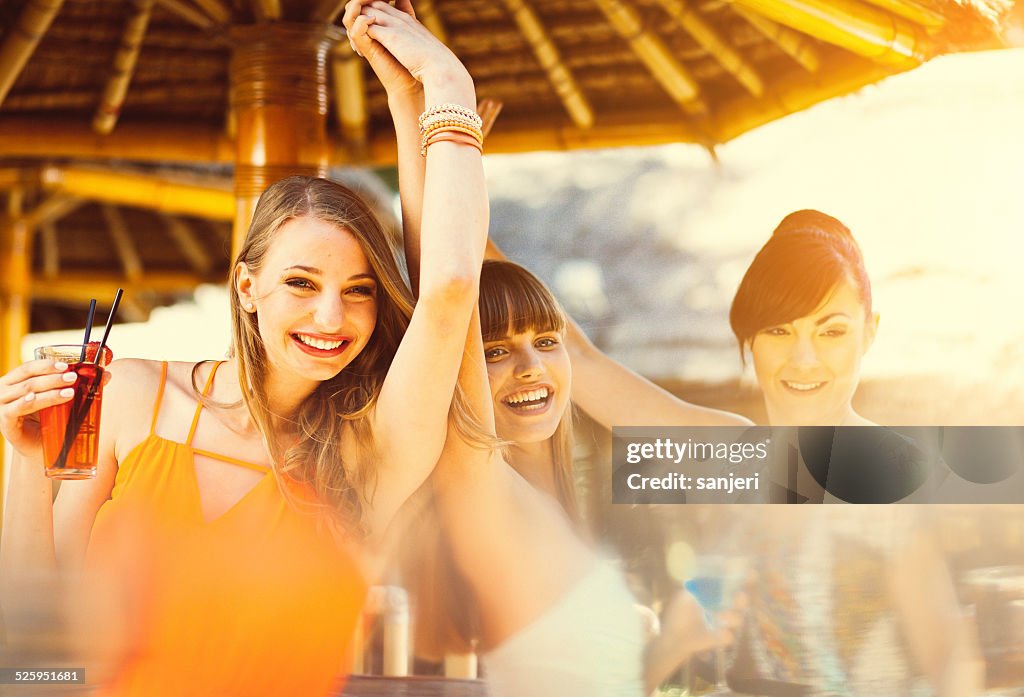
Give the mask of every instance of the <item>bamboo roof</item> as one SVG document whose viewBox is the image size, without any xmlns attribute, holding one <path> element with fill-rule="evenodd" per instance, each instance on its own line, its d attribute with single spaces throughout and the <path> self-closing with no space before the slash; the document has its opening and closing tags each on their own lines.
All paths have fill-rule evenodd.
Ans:
<svg viewBox="0 0 1024 697">
<path fill-rule="evenodd" d="M 102 282 L 138 284 L 134 317 L 183 295 L 199 282 L 226 278 L 230 241 L 230 175 L 234 154 L 229 84 L 232 26 L 266 23 L 338 22 L 339 0 L 3 0 L 0 4 L 0 202 L 31 217 L 32 331 L 82 324 L 82 300 Z M 1000 21 L 1012 4 L 1007 0 L 420 0 L 414 4 L 423 22 L 448 43 L 473 74 L 479 97 L 501 101 L 503 111 L 486 143 L 488 153 L 692 142 L 711 148 L 770 121 L 908 69 L 942 53 L 1001 47 Z M 328 57 L 330 165 L 390 164 L 395 156 L 384 90 L 343 41 Z M 117 180 L 114 172 L 128 170 L 137 181 Z"/>
</svg>

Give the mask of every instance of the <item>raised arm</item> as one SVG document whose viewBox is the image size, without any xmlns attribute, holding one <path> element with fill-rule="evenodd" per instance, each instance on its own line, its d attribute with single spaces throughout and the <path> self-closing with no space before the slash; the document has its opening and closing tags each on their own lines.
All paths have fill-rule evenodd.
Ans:
<svg viewBox="0 0 1024 697">
<path fill-rule="evenodd" d="M 380 43 L 371 39 L 366 31 L 374 20 L 371 14 L 361 14 L 363 7 L 372 7 L 374 0 L 354 0 L 347 4 L 343 20 L 353 49 L 366 60 L 385 89 L 395 130 L 404 244 L 408 270 L 414 295 L 418 292 L 419 267 L 419 244 L 422 215 L 426 163 L 420 152 L 418 117 L 425 110 L 423 85 Z M 409 0 L 398 0 L 393 8 L 415 19 L 415 13 Z"/>
<path fill-rule="evenodd" d="M 413 316 L 384 383 L 374 412 L 372 425 L 380 459 L 378 484 L 367 523 L 372 531 L 381 532 L 400 505 L 428 476 L 440 456 L 446 436 L 449 414 L 472 313 L 475 307 L 488 221 L 488 204 L 479 149 L 459 142 L 444 141 L 429 146 L 425 159 L 420 250 L 419 296 Z M 458 59 L 410 14 L 386 3 L 353 1 L 345 19 L 356 47 L 371 39 L 387 52 L 422 85 L 425 109 L 450 103 L 473 110 L 476 102 L 472 78 Z"/>
<path fill-rule="evenodd" d="M 574 403 L 604 427 L 631 426 L 752 425 L 751 421 L 739 415 L 692 404 L 677 397 L 607 356 L 594 345 L 572 318 L 567 316 L 566 346 L 569 353 L 573 372 L 572 397 Z M 486 258 L 504 260 L 508 259 L 495 244 L 488 241 Z"/>
</svg>

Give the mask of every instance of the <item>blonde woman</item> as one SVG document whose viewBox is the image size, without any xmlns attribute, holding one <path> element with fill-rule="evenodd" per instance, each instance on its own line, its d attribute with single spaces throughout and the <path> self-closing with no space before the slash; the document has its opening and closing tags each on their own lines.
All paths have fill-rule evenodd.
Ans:
<svg viewBox="0 0 1024 697">
<path fill-rule="evenodd" d="M 460 361 L 476 297 L 488 216 L 479 150 L 451 140 L 432 145 L 426 155 L 419 290 L 415 311 L 382 227 L 370 208 L 349 190 L 328 181 L 295 176 L 272 185 L 261 198 L 231 275 L 232 359 L 196 365 L 137 360 L 115 361 L 103 403 L 99 472 L 92 480 L 65 482 L 54 503 L 43 471 L 37 411 L 69 400 L 76 380 L 65 364 L 31 361 L 0 378 L 0 430 L 15 449 L 0 562 L 5 597 L 27 597 L 38 578 L 59 578 L 59 592 L 80 594 L 80 572 L 97 581 L 90 590 L 115 596 L 123 651 L 117 655 L 113 679 L 98 694 L 154 696 L 191 694 L 326 695 L 333 689 L 365 591 L 377 542 L 397 510 L 430 473 L 445 442 Z M 388 48 L 421 82 L 424 107 L 475 107 L 473 82 L 456 57 L 427 35 L 405 35 Z M 456 395 L 453 425 L 472 441 L 480 435 Z M 96 640 L 112 618 L 91 628 Z"/>
</svg>

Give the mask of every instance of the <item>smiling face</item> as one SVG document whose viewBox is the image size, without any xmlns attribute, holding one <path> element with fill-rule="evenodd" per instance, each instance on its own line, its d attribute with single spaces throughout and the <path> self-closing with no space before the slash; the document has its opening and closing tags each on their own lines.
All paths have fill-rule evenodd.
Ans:
<svg viewBox="0 0 1024 697">
<path fill-rule="evenodd" d="M 571 368 L 568 354 L 559 331 L 528 329 L 519 333 L 508 332 L 506 336 L 493 337 L 484 344 L 489 380 L 494 405 L 497 436 L 518 443 L 535 443 L 552 437 L 569 405 L 571 382 Z"/>
<path fill-rule="evenodd" d="M 852 409 L 851 401 L 859 383 L 861 360 L 874 338 L 877 316 L 867 316 L 858 292 L 849 281 L 842 281 L 827 296 L 825 302 L 810 314 L 787 323 L 764 328 L 752 338 L 751 352 L 757 380 L 763 392 L 770 423 L 774 425 L 839 425 L 855 423 L 860 419 Z"/>
<path fill-rule="evenodd" d="M 374 331 L 377 315 L 377 280 L 361 246 L 349 231 L 309 216 L 287 220 L 275 233 L 257 272 L 252 271 L 242 262 L 236 268 L 236 288 L 243 308 L 255 314 L 268 365 L 267 384 L 309 392 L 319 383 L 336 376 L 364 349 Z"/>
</svg>

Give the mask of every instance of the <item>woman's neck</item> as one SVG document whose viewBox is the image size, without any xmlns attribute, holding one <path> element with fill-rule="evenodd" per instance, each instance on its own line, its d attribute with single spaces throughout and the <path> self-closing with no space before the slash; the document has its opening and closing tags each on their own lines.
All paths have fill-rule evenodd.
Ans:
<svg viewBox="0 0 1024 697">
<path fill-rule="evenodd" d="M 270 405 L 272 422 L 276 430 L 283 431 L 291 430 L 284 425 L 291 422 L 293 416 L 297 413 L 302 402 L 306 400 L 315 388 L 315 383 L 311 388 L 297 389 L 294 383 L 281 380 L 273 371 L 268 371 L 264 384 L 267 404 Z M 222 388 L 229 393 L 230 401 L 237 401 L 242 399 L 242 391 L 238 383 L 238 372 L 237 359 L 233 358 L 226 363 L 218 374 L 218 383 L 222 373 L 227 377 Z M 255 429 L 256 425 L 251 416 L 246 409 L 247 428 Z"/>
<path fill-rule="evenodd" d="M 557 493 L 554 472 L 554 460 L 551 439 L 546 440 L 528 443 L 513 443 L 508 450 L 508 463 L 525 479 L 535 488 L 557 498 Z"/>
<path fill-rule="evenodd" d="M 772 405 L 766 402 L 766 408 L 769 425 L 778 426 L 866 426 L 877 425 L 856 412 L 850 403 L 832 412 L 816 414 L 813 419 L 809 419 L 804 415 L 797 416 L 789 413 L 784 410 L 774 409 Z"/>
</svg>

